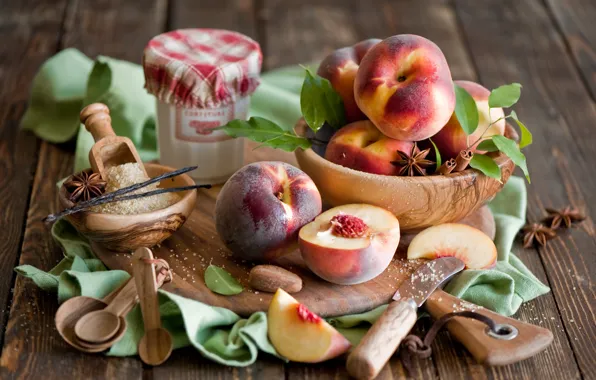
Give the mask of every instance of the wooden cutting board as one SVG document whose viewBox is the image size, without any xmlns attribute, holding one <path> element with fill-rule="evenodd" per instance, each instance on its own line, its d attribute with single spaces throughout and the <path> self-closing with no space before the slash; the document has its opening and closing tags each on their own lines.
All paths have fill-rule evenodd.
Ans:
<svg viewBox="0 0 596 380">
<path fill-rule="evenodd" d="M 215 306 L 225 307 L 243 316 L 248 316 L 254 312 L 267 310 L 273 294 L 255 291 L 249 287 L 248 280 L 249 271 L 256 264 L 234 258 L 218 237 L 214 224 L 214 216 L 215 202 L 220 186 L 209 190 L 200 190 L 196 208 L 182 228 L 159 247 L 154 248 L 154 256 L 167 260 L 174 273 L 174 282 L 163 286 L 165 290 Z M 298 251 L 280 259 L 275 263 L 299 275 L 303 281 L 303 289 L 294 295 L 298 300 L 306 305 L 314 312 L 325 317 L 363 312 L 388 302 L 401 282 L 424 261 L 410 261 L 405 259 L 407 246 L 414 235 L 402 236 L 399 249 L 387 270 L 373 280 L 357 285 L 345 286 L 332 284 L 320 279 L 307 269 Z M 211 292 L 204 283 L 204 271 L 210 263 L 224 268 L 234 276 L 244 286 L 244 292 L 234 296 L 223 296 Z M 117 253 L 94 246 L 94 251 L 110 269 L 121 269 L 132 272 L 131 254 Z M 461 222 L 469 224 L 484 231 L 490 236 L 494 237 L 494 219 L 488 208 L 484 207 Z"/>
</svg>

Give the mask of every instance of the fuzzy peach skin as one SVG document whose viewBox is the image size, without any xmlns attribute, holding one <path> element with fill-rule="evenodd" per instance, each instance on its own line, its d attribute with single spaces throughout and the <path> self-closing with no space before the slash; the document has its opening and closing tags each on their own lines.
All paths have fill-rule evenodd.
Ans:
<svg viewBox="0 0 596 380">
<path fill-rule="evenodd" d="M 334 283 L 344 285 L 358 284 L 373 279 L 384 271 L 392 260 L 398 246 L 400 238 L 399 222 L 393 214 L 386 210 L 375 206 L 359 204 L 349 204 L 340 206 L 327 210 L 301 229 L 299 235 L 299 245 L 302 256 L 309 269 L 324 280 Z M 334 235 L 332 231 L 332 217 L 341 214 L 359 217 L 368 227 L 370 233 L 362 237 L 345 237 Z"/>
<path fill-rule="evenodd" d="M 334 51 L 323 60 L 320 65 L 317 72 L 318 75 L 329 80 L 332 86 L 340 95 L 344 104 L 347 123 L 366 119 L 366 117 L 358 107 L 354 98 L 354 81 L 360 62 L 369 49 L 381 41 L 380 39 L 367 39 L 349 47 L 345 47 Z"/>
<path fill-rule="evenodd" d="M 388 38 L 371 48 L 362 60 L 355 79 L 354 92 L 357 105 L 382 132 L 389 137 L 405 141 L 419 141 L 435 135 L 447 122 L 453 113 L 455 105 L 455 94 L 448 64 L 440 48 L 430 40 L 416 35 L 397 35 Z"/>
<path fill-rule="evenodd" d="M 268 321 L 268 335 L 269 339 L 279 354 L 292 361 L 310 363 L 318 363 L 338 356 L 346 352 L 351 346 L 350 342 L 327 322 L 317 315 L 313 313 L 306 307 L 280 288 L 275 294 L 271 302 L 267 313 Z"/>
<path fill-rule="evenodd" d="M 364 120 L 349 124 L 336 132 L 328 144 L 325 155 L 326 159 L 336 164 L 356 170 L 375 174 L 388 175 L 398 175 L 400 167 L 393 164 L 391 162 L 399 159 L 398 149 L 409 154 L 413 146 L 412 142 L 401 141 L 389 138 L 384 135 L 368 120 Z"/>
<path fill-rule="evenodd" d="M 237 257 L 250 260 L 269 260 L 290 252 L 297 248 L 297 238 L 300 228 L 311 221 L 321 212 L 322 206 L 320 194 L 310 177 L 296 167 L 282 162 L 258 162 L 244 166 L 225 183 L 218 196 L 215 209 L 215 222 L 217 231 L 223 242 L 232 252 Z"/>
<path fill-rule="evenodd" d="M 432 138 L 439 149 L 444 159 L 455 158 L 459 152 L 467 148 L 468 144 L 472 144 L 484 134 L 483 140 L 494 135 L 503 135 L 504 133 L 506 124 L 504 119 L 488 127 L 491 121 L 495 121 L 504 116 L 504 112 L 502 108 L 494 108 L 489 112 L 488 100 L 490 91 L 478 83 L 460 80 L 454 82 L 467 91 L 472 96 L 476 103 L 478 109 L 479 119 L 478 127 L 474 133 L 467 137 L 454 112 L 446 125 Z M 474 151 L 479 142 L 470 147 Z M 481 155 L 485 151 L 478 151 Z"/>
<path fill-rule="evenodd" d="M 456 223 L 448 223 L 430 227 L 424 230 L 414 237 L 408 248 L 407 255 L 407 259 L 418 259 L 422 258 L 431 260 L 442 257 L 450 256 L 457 257 L 465 263 L 467 269 L 488 269 L 496 266 L 497 254 L 497 250 L 493 241 L 482 231 L 468 225 Z"/>
</svg>

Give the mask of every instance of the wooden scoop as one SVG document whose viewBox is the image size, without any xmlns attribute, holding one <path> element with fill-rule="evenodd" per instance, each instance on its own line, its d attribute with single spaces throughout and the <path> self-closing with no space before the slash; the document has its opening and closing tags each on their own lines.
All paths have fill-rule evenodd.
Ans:
<svg viewBox="0 0 596 380">
<path fill-rule="evenodd" d="M 139 355 L 144 363 L 154 366 L 160 365 L 168 359 L 172 351 L 173 345 L 171 334 L 161 326 L 156 285 L 156 278 L 154 264 L 145 262 L 143 259 L 153 260 L 153 255 L 150 249 L 146 248 L 140 248 L 135 251 L 133 258 L 133 271 L 142 311 L 145 333 L 140 342 L 138 348 Z"/>
<path fill-rule="evenodd" d="M 91 312 L 83 316 L 76 322 L 74 330 L 77 338 L 88 343 L 93 343 L 98 344 L 111 342 L 114 338 L 118 338 L 118 332 L 126 329 L 126 321 L 124 317 L 126 311 L 130 309 L 130 305 L 135 303 L 137 295 L 134 280 L 131 278 L 113 300 L 104 309 Z"/>
<path fill-rule="evenodd" d="M 94 103 L 84 108 L 80 114 L 80 121 L 85 124 L 86 129 L 91 133 L 96 142 L 89 152 L 89 161 L 94 172 L 99 173 L 104 180 L 108 180 L 105 171 L 110 167 L 128 163 L 138 163 L 142 170 L 147 174 L 143 164 L 132 141 L 128 138 L 115 135 L 111 125 L 111 119 L 108 108 L 105 104 L 99 103 Z"/>
</svg>

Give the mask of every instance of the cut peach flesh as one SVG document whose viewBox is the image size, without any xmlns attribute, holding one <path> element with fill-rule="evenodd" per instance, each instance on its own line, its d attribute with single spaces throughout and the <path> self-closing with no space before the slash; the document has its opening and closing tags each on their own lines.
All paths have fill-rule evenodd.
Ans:
<svg viewBox="0 0 596 380">
<path fill-rule="evenodd" d="M 489 268 L 495 265 L 497 257 L 497 252 L 495 244 L 488 236 L 478 229 L 463 224 L 451 223 L 431 227 L 424 230 L 417 235 L 412 241 L 409 246 L 407 255 L 408 259 L 434 259 L 448 256 L 453 257 L 457 257 L 465 263 L 467 269 L 484 269 Z"/>
<path fill-rule="evenodd" d="M 351 345 L 348 340 L 324 320 L 312 313 L 283 290 L 278 289 L 270 304 L 268 312 L 268 335 L 271 342 L 279 354 L 292 361 L 314 363 L 333 358 L 347 351 Z"/>
</svg>

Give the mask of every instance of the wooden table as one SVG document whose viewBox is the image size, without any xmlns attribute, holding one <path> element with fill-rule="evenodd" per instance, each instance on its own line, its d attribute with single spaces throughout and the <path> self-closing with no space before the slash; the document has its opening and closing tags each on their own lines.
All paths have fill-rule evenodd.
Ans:
<svg viewBox="0 0 596 380">
<path fill-rule="evenodd" d="M 532 128 L 535 143 L 526 150 L 533 181 L 528 194 L 528 220 L 540 220 L 544 207 L 560 207 L 570 204 L 596 216 L 596 104 L 596 3 L 591 0 L 417 0 L 406 1 L 310 0 L 17 0 L 0 0 L 0 35 L 3 42 L 0 51 L 0 229 L 2 233 L 0 251 L 0 324 L 3 328 L 0 378 L 120 378 L 124 379 L 179 378 L 280 378 L 303 379 L 348 377 L 341 360 L 315 365 L 287 364 L 264 355 L 249 368 L 227 368 L 202 359 L 194 349 L 177 350 L 166 364 L 156 368 L 144 367 L 138 358 L 111 358 L 81 354 L 65 344 L 54 329 L 53 316 L 58 306 L 55 295 L 47 294 L 11 271 L 16 264 L 30 264 L 49 270 L 62 256 L 41 219 L 57 209 L 55 181 L 72 172 L 74 142 L 56 146 L 17 129 L 25 109 L 31 80 L 42 62 L 63 48 L 74 47 L 93 57 L 99 53 L 140 63 L 141 52 L 148 39 L 165 30 L 188 27 L 213 27 L 237 30 L 257 39 L 265 52 L 264 69 L 319 59 L 334 49 L 371 37 L 384 37 L 400 33 L 420 34 L 436 42 L 446 54 L 454 78 L 476 80 L 491 88 L 505 83 L 519 82 L 524 85 L 517 113 Z M 522 249 L 518 242 L 513 250 L 540 279 L 552 288 L 552 292 L 522 306 L 516 317 L 551 329 L 556 337 L 549 349 L 534 358 L 503 368 L 485 368 L 475 363 L 468 353 L 444 332 L 434 344 L 432 359 L 415 362 L 415 378 L 596 379 L 596 348 L 595 300 L 592 277 L 596 270 L 596 237 L 591 216 L 582 224 L 540 249 Z M 400 362 L 394 358 L 380 376 L 385 379 L 405 376 Z"/>
</svg>

